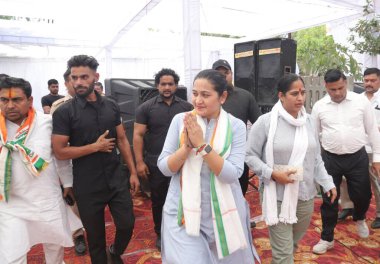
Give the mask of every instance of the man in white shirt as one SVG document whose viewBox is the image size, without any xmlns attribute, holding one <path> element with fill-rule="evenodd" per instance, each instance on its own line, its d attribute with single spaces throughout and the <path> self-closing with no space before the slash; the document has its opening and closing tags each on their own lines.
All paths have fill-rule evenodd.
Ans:
<svg viewBox="0 0 380 264">
<path fill-rule="evenodd" d="M 378 128 L 380 129 L 380 90 L 379 92 L 380 84 L 380 70 L 377 68 L 367 68 L 364 72 L 364 82 L 365 92 L 362 93 L 363 96 L 369 100 L 374 110 Z M 375 220 L 371 223 L 371 228 L 375 229 L 380 228 L 380 186 L 378 177 L 370 170 L 369 170 L 371 186 L 374 193 L 376 204 L 376 216 Z M 352 215 L 354 205 L 350 199 L 347 189 L 347 185 L 344 179 L 340 188 L 341 190 L 341 205 L 343 209 L 339 215 L 337 220 L 344 220 L 347 216 Z M 365 146 L 368 153 L 370 162 L 372 161 L 372 150 L 370 146 Z"/>
<path fill-rule="evenodd" d="M 339 70 L 333 69 L 327 71 L 324 77 L 326 90 L 328 94 L 314 105 L 312 115 L 315 119 L 317 129 L 320 135 L 321 144 L 323 149 L 322 156 L 327 171 L 333 178 L 335 186 L 340 186 L 343 174 L 347 180 L 348 191 L 354 204 L 353 219 L 356 223 L 358 234 L 361 238 L 365 238 L 369 236 L 369 231 L 365 221 L 365 216 L 370 204 L 371 194 L 371 190 L 368 167 L 369 162 L 365 147 L 368 140 L 373 150 L 373 158 L 372 169 L 377 176 L 380 172 L 380 134 L 376 123 L 374 111 L 371 106 L 370 102 L 364 97 L 347 90 L 347 83 L 346 76 Z M 338 210 L 338 201 L 340 193 L 338 191 L 338 197 L 332 204 L 326 195 L 322 193 L 323 201 L 321 206 L 322 226 L 321 240 L 313 248 L 313 252 L 317 254 L 322 254 L 334 247 L 334 230 L 337 222 Z"/>
<path fill-rule="evenodd" d="M 59 264 L 63 262 L 64 252 L 64 246 L 73 246 L 60 185 L 60 180 L 64 189 L 64 196 L 69 195 L 72 199 L 72 184 L 73 180 L 70 162 L 61 162 L 58 168 L 55 164 L 51 144 L 52 121 L 51 116 L 34 110 L 32 92 L 29 82 L 18 78 L 8 77 L 0 80 L 0 141 L 1 145 L 0 152 L 0 263 L 15 264 L 27 264 L 27 253 L 33 245 L 43 243 L 46 264 Z"/>
</svg>

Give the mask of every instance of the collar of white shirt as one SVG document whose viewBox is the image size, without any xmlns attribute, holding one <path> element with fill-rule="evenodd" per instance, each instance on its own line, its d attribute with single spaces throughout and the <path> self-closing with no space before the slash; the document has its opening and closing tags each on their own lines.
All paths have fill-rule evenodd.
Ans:
<svg viewBox="0 0 380 264">
<path fill-rule="evenodd" d="M 352 101 L 353 99 L 354 101 L 354 97 L 353 92 L 349 91 L 347 91 L 346 97 L 342 102 L 346 100 Z M 329 103 L 336 103 L 332 101 L 330 96 L 328 95 L 327 94 L 326 102 Z"/>
</svg>

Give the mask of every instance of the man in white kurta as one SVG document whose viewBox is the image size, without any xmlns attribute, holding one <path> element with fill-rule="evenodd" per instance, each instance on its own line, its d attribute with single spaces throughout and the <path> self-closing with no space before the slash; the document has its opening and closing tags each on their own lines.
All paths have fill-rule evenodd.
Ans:
<svg viewBox="0 0 380 264">
<path fill-rule="evenodd" d="M 0 181 L 1 194 L 0 207 L 0 263 L 27 264 L 27 253 L 33 245 L 43 243 L 46 264 L 57 264 L 63 262 L 63 246 L 72 246 L 71 232 L 68 223 L 60 185 L 60 180 L 67 193 L 72 184 L 72 176 L 70 163 L 62 164 L 57 169 L 51 147 L 51 135 L 52 125 L 51 116 L 35 112 L 32 106 L 33 101 L 30 84 L 22 79 L 8 77 L 0 82 L 0 121 L 1 147 L 0 154 L 5 148 L 5 142 L 13 141 L 18 130 L 28 119 L 33 113 L 34 117 L 22 146 L 24 146 L 32 151 L 29 156 L 36 154 L 48 163 L 46 167 L 35 176 L 24 163 L 21 152 L 15 149 L 9 150 L 11 155 L 11 179 L 9 191 L 4 191 L 4 181 Z M 0 178 L 4 175 L 4 166 L 0 164 Z M 57 172 L 59 171 L 60 179 Z"/>
</svg>

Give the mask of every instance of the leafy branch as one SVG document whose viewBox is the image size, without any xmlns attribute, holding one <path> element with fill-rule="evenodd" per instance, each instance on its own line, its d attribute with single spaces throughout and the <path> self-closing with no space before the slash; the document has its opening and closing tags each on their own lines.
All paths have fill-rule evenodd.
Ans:
<svg viewBox="0 0 380 264">
<path fill-rule="evenodd" d="M 380 54 L 380 16 L 375 13 L 373 0 L 367 0 L 367 5 L 363 7 L 363 13 L 366 19 L 360 19 L 354 27 L 350 29 L 350 35 L 348 40 L 354 47 L 356 52 L 363 53 L 367 53 L 371 55 L 376 55 Z"/>
</svg>

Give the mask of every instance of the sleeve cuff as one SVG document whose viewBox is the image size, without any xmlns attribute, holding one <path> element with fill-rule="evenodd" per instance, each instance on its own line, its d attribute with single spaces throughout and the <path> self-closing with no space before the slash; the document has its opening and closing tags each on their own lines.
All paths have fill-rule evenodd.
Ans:
<svg viewBox="0 0 380 264">
<path fill-rule="evenodd" d="M 323 188 L 324 193 L 326 193 L 326 192 L 331 190 L 332 189 L 336 187 L 334 184 L 335 183 L 330 183 L 332 182 L 325 184 L 327 185 L 322 186 Z"/>
<path fill-rule="evenodd" d="M 168 158 L 171 156 L 169 155 L 158 162 L 158 166 L 161 171 L 163 175 L 170 177 L 170 176 L 174 176 L 176 173 L 177 172 L 173 172 L 169 169 L 168 164 Z"/>
</svg>

